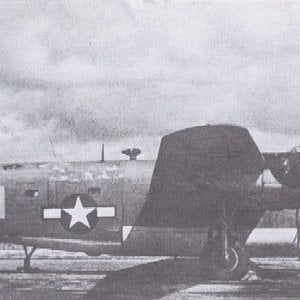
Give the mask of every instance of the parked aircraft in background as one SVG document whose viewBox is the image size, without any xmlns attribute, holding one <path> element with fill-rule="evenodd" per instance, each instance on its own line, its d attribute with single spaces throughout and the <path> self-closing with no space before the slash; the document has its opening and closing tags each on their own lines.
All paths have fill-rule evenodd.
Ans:
<svg viewBox="0 0 300 300">
<path fill-rule="evenodd" d="M 216 278 L 229 279 L 242 277 L 248 270 L 249 259 L 245 250 L 246 240 L 261 218 L 266 210 L 290 208 L 298 208 L 300 204 L 300 163 L 297 151 L 282 153 L 260 153 L 246 128 L 230 125 L 209 125 L 189 128 L 163 136 L 156 161 L 134 160 L 139 153 L 139 149 L 127 149 L 122 152 L 130 157 L 131 161 L 107 161 L 89 162 L 2 164 L 0 172 L 0 241 L 23 245 L 25 250 L 24 271 L 30 271 L 30 259 L 36 248 L 47 248 L 71 251 L 82 251 L 90 255 L 98 255 L 103 253 L 119 255 L 182 256 L 199 256 L 203 261 L 203 267 L 208 269 Z"/>
</svg>

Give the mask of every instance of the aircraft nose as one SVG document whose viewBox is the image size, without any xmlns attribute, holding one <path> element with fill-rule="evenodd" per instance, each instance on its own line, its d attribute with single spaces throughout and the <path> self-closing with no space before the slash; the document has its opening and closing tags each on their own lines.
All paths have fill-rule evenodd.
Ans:
<svg viewBox="0 0 300 300">
<path fill-rule="evenodd" d="M 5 187 L 0 185 L 0 241 L 4 241 L 8 233 L 8 225 L 6 217 L 6 206 L 5 191 Z"/>
<path fill-rule="evenodd" d="M 4 186 L 0 186 L 0 220 L 3 219 L 5 219 L 5 188 Z"/>
</svg>

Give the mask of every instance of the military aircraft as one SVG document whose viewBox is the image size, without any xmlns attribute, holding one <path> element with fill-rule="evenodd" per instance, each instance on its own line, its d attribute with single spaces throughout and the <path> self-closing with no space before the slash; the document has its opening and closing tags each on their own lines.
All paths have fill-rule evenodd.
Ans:
<svg viewBox="0 0 300 300">
<path fill-rule="evenodd" d="M 140 153 L 140 149 L 127 149 L 122 152 L 129 156 L 131 160 L 107 161 L 89 162 L 2 164 L 0 172 L 0 241 L 23 245 L 25 251 L 24 270 L 29 272 L 31 256 L 37 248 L 46 248 L 70 251 L 78 251 L 93 255 L 108 254 L 138 256 L 198 256 L 203 262 L 203 266 L 216 278 L 227 279 L 240 278 L 248 271 L 249 258 L 245 249 L 246 240 L 261 218 L 266 210 L 300 207 L 300 165 L 297 151 L 282 153 L 261 153 L 247 130 L 238 126 L 221 124 L 192 127 L 166 135 L 162 138 L 157 161 L 136 160 L 136 156 Z"/>
</svg>

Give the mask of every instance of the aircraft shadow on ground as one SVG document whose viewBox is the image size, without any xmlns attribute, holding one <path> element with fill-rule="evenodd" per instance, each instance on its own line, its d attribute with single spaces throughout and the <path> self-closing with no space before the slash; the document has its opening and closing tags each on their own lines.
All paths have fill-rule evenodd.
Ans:
<svg viewBox="0 0 300 300">
<path fill-rule="evenodd" d="M 100 280 L 87 296 L 87 298 L 92 299 L 118 300 L 119 299 L 136 299 L 143 300 L 158 299 L 162 297 L 179 291 L 179 290 L 187 288 L 201 282 L 203 280 L 205 280 L 205 274 L 201 273 L 201 269 L 200 261 L 196 259 L 181 258 L 179 259 L 171 259 L 140 265 L 108 274 L 104 279 Z"/>
<path fill-rule="evenodd" d="M 92 299 L 117 300 L 133 300 L 131 299 L 146 300 L 159 299 L 163 297 L 202 283 L 214 283 L 209 280 L 208 274 L 204 274 L 200 261 L 197 259 L 181 258 L 179 259 L 172 259 L 149 263 L 109 273 L 104 279 L 99 280 L 95 287 L 88 293 L 87 298 Z M 272 270 L 271 269 L 257 269 L 265 280 L 256 282 L 251 282 L 235 281 L 227 284 L 244 284 L 240 294 L 250 295 L 253 293 L 262 294 L 266 293 L 274 296 L 278 294 L 283 295 L 287 294 L 292 296 L 299 295 L 299 290 L 298 286 L 294 284 L 294 279 L 298 278 L 299 270 Z"/>
</svg>

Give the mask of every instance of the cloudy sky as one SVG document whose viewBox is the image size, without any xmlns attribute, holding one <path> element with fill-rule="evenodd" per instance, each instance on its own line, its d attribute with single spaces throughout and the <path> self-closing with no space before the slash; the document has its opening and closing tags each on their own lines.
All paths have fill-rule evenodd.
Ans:
<svg viewBox="0 0 300 300">
<path fill-rule="evenodd" d="M 102 141 L 106 144 L 107 158 L 121 158 L 120 149 L 131 146 L 140 147 L 143 151 L 143 158 L 155 158 L 161 135 L 189 126 L 219 123 L 232 123 L 247 126 L 262 151 L 285 151 L 300 143 L 300 107 L 299 102 L 300 80 L 299 36 L 300 28 L 300 1 L 174 1 L 86 1 L 7 1 L 1 0 L 0 8 L 0 161 L 11 161 L 57 159 L 98 159 Z"/>
</svg>

